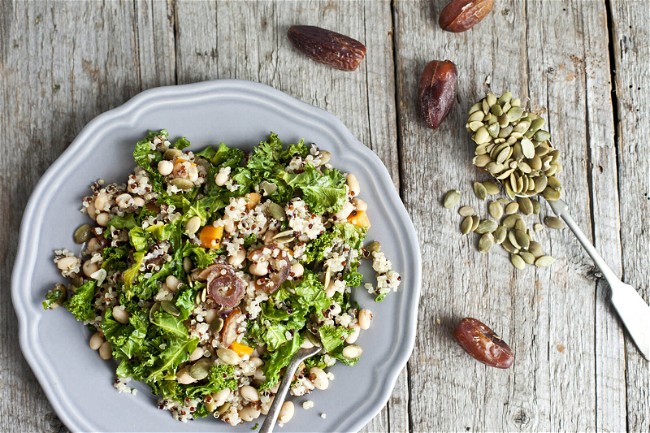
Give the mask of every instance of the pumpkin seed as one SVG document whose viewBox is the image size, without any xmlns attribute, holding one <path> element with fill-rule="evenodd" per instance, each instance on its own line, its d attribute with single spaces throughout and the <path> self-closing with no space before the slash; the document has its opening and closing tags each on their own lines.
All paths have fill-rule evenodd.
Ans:
<svg viewBox="0 0 650 433">
<path fill-rule="evenodd" d="M 486 188 L 482 184 L 478 182 L 474 182 L 473 185 L 474 194 L 481 200 L 485 200 L 486 196 L 487 196 L 487 192 Z"/>
<path fill-rule="evenodd" d="M 535 133 L 534 138 L 537 141 L 542 142 L 546 141 L 550 139 L 550 134 L 548 131 L 540 130 Z"/>
<path fill-rule="evenodd" d="M 507 235 L 507 229 L 503 226 L 498 226 L 496 230 L 493 232 L 494 240 L 496 244 L 502 244 L 505 239 Z"/>
<path fill-rule="evenodd" d="M 519 230 L 515 230 L 514 235 L 518 244 L 519 244 L 520 248 L 528 250 L 530 242 L 530 238 L 526 233 L 525 231 Z"/>
<path fill-rule="evenodd" d="M 505 214 L 508 215 L 512 215 L 517 213 L 519 209 L 519 204 L 516 202 L 510 202 L 506 205 L 505 210 Z"/>
<path fill-rule="evenodd" d="M 487 129 L 485 126 L 480 127 L 475 133 L 472 138 L 475 143 L 478 144 L 488 143 L 489 142 L 491 138 Z"/>
<path fill-rule="evenodd" d="M 547 267 L 554 263 L 555 259 L 554 257 L 546 255 L 540 257 L 535 260 L 535 266 L 540 267 Z"/>
<path fill-rule="evenodd" d="M 273 183 L 266 181 L 262 181 L 260 184 L 260 188 L 264 194 L 265 195 L 271 195 L 277 191 L 277 185 Z"/>
<path fill-rule="evenodd" d="M 460 208 L 458 212 L 459 214 L 460 215 L 464 217 L 475 215 L 475 210 L 470 206 L 464 206 Z"/>
<path fill-rule="evenodd" d="M 531 239 L 528 249 L 529 252 L 533 254 L 535 258 L 538 258 L 544 255 L 544 253 L 540 243 L 536 241 L 532 240 Z"/>
<path fill-rule="evenodd" d="M 503 215 L 503 208 L 499 202 L 495 201 L 491 201 L 489 204 L 488 209 L 489 213 L 495 220 L 499 220 Z"/>
<path fill-rule="evenodd" d="M 466 216 L 462 221 L 460 226 L 460 230 L 463 235 L 470 233 L 472 230 L 473 225 L 473 221 L 471 216 Z"/>
<path fill-rule="evenodd" d="M 544 219 L 544 224 L 550 228 L 555 229 L 563 229 L 565 225 L 561 218 L 557 217 L 550 216 L 546 216 Z"/>
<path fill-rule="evenodd" d="M 470 218 L 472 218 L 472 227 L 471 231 L 476 231 L 480 223 L 480 218 L 476 215 L 474 215 Z"/>
<path fill-rule="evenodd" d="M 169 148 L 171 149 L 166 150 L 163 155 L 163 159 L 168 160 L 173 160 L 178 157 L 182 155 L 182 151 L 178 149 L 174 148 Z"/>
<path fill-rule="evenodd" d="M 490 106 L 490 107 L 496 104 L 497 102 L 497 97 L 494 93 L 490 92 L 488 92 L 485 99 L 486 99 L 488 106 Z"/>
<path fill-rule="evenodd" d="M 512 93 L 508 91 L 505 91 L 498 99 L 498 103 L 502 105 L 511 101 L 512 97 Z"/>
<path fill-rule="evenodd" d="M 524 112 L 523 108 L 516 106 L 515 105 L 511 103 L 512 107 L 507 113 L 508 121 L 512 123 L 518 121 L 522 116 Z"/>
<path fill-rule="evenodd" d="M 525 215 L 529 215 L 533 213 L 533 205 L 531 200 L 527 197 L 519 197 L 517 201 L 519 204 L 519 211 Z"/>
<path fill-rule="evenodd" d="M 508 232 L 507 238 L 511 245 L 517 249 L 521 249 L 521 247 L 518 242 L 514 230 L 512 230 Z"/>
<path fill-rule="evenodd" d="M 506 228 L 510 229 L 514 228 L 515 225 L 517 221 L 521 220 L 521 216 L 517 214 L 511 214 L 513 215 L 509 215 L 503 219 L 502 224 Z"/>
<path fill-rule="evenodd" d="M 486 181 L 482 182 L 482 184 L 485 189 L 487 193 L 487 194 L 492 195 L 498 194 L 500 191 L 499 186 L 495 183 L 491 181 Z"/>
<path fill-rule="evenodd" d="M 524 137 L 521 141 L 521 145 L 523 154 L 525 158 L 532 159 L 535 155 L 535 151 L 533 143 L 530 139 Z"/>
<path fill-rule="evenodd" d="M 482 122 L 480 121 L 484 120 L 485 116 L 482 112 L 483 111 L 474 111 L 476 112 L 470 114 L 468 118 L 468 123 L 470 123 L 475 121 Z"/>
<path fill-rule="evenodd" d="M 160 308 L 171 315 L 177 317 L 180 315 L 180 310 L 170 301 L 165 300 L 160 302 Z"/>
<path fill-rule="evenodd" d="M 194 186 L 193 182 L 187 179 L 183 178 L 174 178 L 169 182 L 173 185 L 181 189 L 182 190 L 188 190 L 193 188 Z"/>
<path fill-rule="evenodd" d="M 534 265 L 536 259 L 534 255 L 531 253 L 527 251 L 520 251 L 519 254 L 527 265 Z"/>
<path fill-rule="evenodd" d="M 527 229 L 527 227 L 525 221 L 522 219 L 520 219 L 515 222 L 515 226 L 513 227 L 517 230 L 520 230 L 525 232 Z"/>
<path fill-rule="evenodd" d="M 448 209 L 454 207 L 459 203 L 460 199 L 461 196 L 459 191 L 457 190 L 449 190 L 445 195 L 443 199 L 443 206 Z"/>
<path fill-rule="evenodd" d="M 486 233 L 481 236 L 479 240 L 478 246 L 478 250 L 481 252 L 485 253 L 489 251 L 491 249 L 495 242 L 494 236 L 490 233 Z"/>
<path fill-rule="evenodd" d="M 78 227 L 73 234 L 73 238 L 74 242 L 78 244 L 82 244 L 90 239 L 92 235 L 92 227 L 88 224 L 83 224 Z"/>
<path fill-rule="evenodd" d="M 223 327 L 224 323 L 224 319 L 220 318 L 216 318 L 210 323 L 210 328 L 213 333 L 217 333 L 221 331 Z"/>
<path fill-rule="evenodd" d="M 204 379 L 208 376 L 210 368 L 212 364 L 212 360 L 206 358 L 199 360 L 193 364 L 190 368 L 189 374 L 196 380 L 200 380 Z"/>
<path fill-rule="evenodd" d="M 519 252 L 519 249 L 517 248 L 506 238 L 501 244 L 502 248 L 506 251 L 511 254 L 515 254 Z"/>
<path fill-rule="evenodd" d="M 495 231 L 498 226 L 496 222 L 494 220 L 488 219 L 483 219 L 479 224 L 475 231 L 476 233 L 481 234 L 491 233 Z"/>
<path fill-rule="evenodd" d="M 526 265 L 526 263 L 522 257 L 520 255 L 516 254 L 512 254 L 511 257 L 511 262 L 513 266 L 520 270 L 521 270 L 525 269 Z"/>
<path fill-rule="evenodd" d="M 372 241 L 365 249 L 371 252 L 377 252 L 381 251 L 381 245 L 379 241 Z"/>
<path fill-rule="evenodd" d="M 541 210 L 541 206 L 539 200 L 531 200 L 533 208 L 533 212 L 536 216 L 537 215 L 539 214 Z"/>
<path fill-rule="evenodd" d="M 475 156 L 473 160 L 473 164 L 479 168 L 483 168 L 487 166 L 492 160 L 490 156 L 485 154 L 480 154 L 476 156 Z"/>
<path fill-rule="evenodd" d="M 270 215 L 275 219 L 279 221 L 285 221 L 286 219 L 286 213 L 283 207 L 278 204 L 274 202 L 270 202 L 270 203 L 267 208 L 269 212 Z"/>
<path fill-rule="evenodd" d="M 542 193 L 543 196 L 546 200 L 551 201 L 555 201 L 559 199 L 561 194 L 559 190 L 556 190 L 551 188 L 547 186 Z"/>
<path fill-rule="evenodd" d="M 155 302 L 152 306 L 149 311 L 149 318 L 150 322 L 154 322 L 155 320 L 155 313 L 159 311 L 161 308 L 161 303 L 159 302 Z"/>
</svg>

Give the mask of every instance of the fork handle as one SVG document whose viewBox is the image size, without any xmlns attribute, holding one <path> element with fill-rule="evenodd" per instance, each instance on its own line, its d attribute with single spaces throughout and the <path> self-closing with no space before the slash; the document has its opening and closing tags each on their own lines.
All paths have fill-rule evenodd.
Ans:
<svg viewBox="0 0 650 433">
<path fill-rule="evenodd" d="M 558 200 L 554 201 L 547 201 L 556 215 L 562 219 L 574 234 L 582 246 L 591 257 L 606 279 L 611 287 L 615 286 L 622 283 L 621 279 L 614 273 L 597 251 L 590 241 L 578 226 L 572 217 L 568 214 L 568 206 L 563 200 Z"/>
</svg>

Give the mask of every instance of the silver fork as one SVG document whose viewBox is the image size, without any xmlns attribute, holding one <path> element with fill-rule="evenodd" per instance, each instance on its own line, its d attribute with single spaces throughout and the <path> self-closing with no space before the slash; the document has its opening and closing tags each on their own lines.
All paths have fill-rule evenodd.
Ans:
<svg viewBox="0 0 650 433">
<path fill-rule="evenodd" d="M 607 281 L 611 289 L 611 301 L 637 347 L 646 359 L 650 361 L 650 308 L 632 286 L 622 282 L 605 262 L 573 219 L 568 213 L 568 206 L 563 200 L 547 201 L 556 215 L 563 219 L 583 247 L 591 257 Z"/>
<path fill-rule="evenodd" d="M 272 432 L 276 423 L 281 407 L 284 402 L 293 377 L 299 365 L 306 359 L 319 353 L 322 349 L 318 345 L 310 348 L 302 348 L 297 351 L 286 368 L 284 375 L 274 399 L 265 420 L 260 428 L 259 433 L 268 433 Z"/>
</svg>

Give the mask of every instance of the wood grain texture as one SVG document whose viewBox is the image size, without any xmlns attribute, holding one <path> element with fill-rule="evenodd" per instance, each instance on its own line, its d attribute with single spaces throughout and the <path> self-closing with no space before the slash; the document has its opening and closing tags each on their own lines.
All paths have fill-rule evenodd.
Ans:
<svg viewBox="0 0 650 433">
<path fill-rule="evenodd" d="M 490 88 L 497 92 L 509 89 L 547 119 L 557 147 L 563 151 L 565 196 L 574 217 L 612 267 L 649 302 L 650 210 L 650 98 L 648 8 L 645 0 L 601 0 L 564 2 L 500 0 L 487 18 L 465 34 L 443 33 L 436 21 L 447 0 L 156 1 L 148 0 L 97 3 L 0 1 L 0 212 L 4 223 L 0 229 L 0 283 L 5 295 L 0 305 L 0 432 L 66 432 L 22 357 L 17 342 L 16 320 L 8 295 L 22 212 L 36 181 L 90 119 L 150 87 L 223 78 L 245 79 L 265 83 L 334 114 L 384 161 L 417 227 L 423 256 L 424 274 L 416 346 L 407 369 L 400 375 L 389 404 L 363 431 L 650 431 L 650 369 L 626 336 L 609 302 L 609 289 L 568 231 L 542 232 L 540 242 L 559 260 L 549 269 L 513 270 L 502 251 L 479 255 L 473 238 L 458 235 L 459 215 L 438 205 L 442 194 L 453 187 L 463 190 L 463 201 L 486 213 L 486 205 L 471 194 L 471 181 L 488 178 L 471 166 L 473 147 L 464 128 L 467 108 Z M 305 58 L 291 47 L 285 33 L 291 24 L 308 24 L 333 29 L 364 42 L 369 52 L 358 71 L 351 73 L 334 70 Z M 456 107 L 437 131 L 427 130 L 416 111 L 417 81 L 424 65 L 432 59 L 455 61 L 460 72 Z M 491 370 L 469 358 L 449 336 L 456 321 L 470 315 L 489 323 L 513 348 L 517 358 L 512 370 Z"/>
<path fill-rule="evenodd" d="M 624 280 L 635 287 L 646 301 L 650 303 L 650 275 L 648 271 L 648 258 L 650 254 L 650 231 L 647 222 L 650 218 L 650 161 L 647 157 L 650 151 L 650 121 L 647 114 L 650 109 L 650 99 L 647 94 L 650 89 L 650 72 L 647 66 L 647 60 L 650 56 L 650 47 L 647 42 L 650 38 L 647 23 L 647 4 L 641 1 L 611 1 L 611 10 L 613 47 L 615 58 L 617 109 L 617 138 L 618 186 L 620 197 L 620 221 L 623 256 L 622 261 Z M 650 367 L 630 341 L 626 339 L 626 355 L 625 359 L 627 424 L 629 431 L 650 431 Z"/>
</svg>

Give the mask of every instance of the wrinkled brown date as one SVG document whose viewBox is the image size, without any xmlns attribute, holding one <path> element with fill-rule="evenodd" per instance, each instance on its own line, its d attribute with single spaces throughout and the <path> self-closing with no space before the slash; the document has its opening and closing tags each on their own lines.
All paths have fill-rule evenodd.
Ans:
<svg viewBox="0 0 650 433">
<path fill-rule="evenodd" d="M 453 105 L 456 91 L 457 71 L 453 62 L 447 60 L 443 61 L 431 61 L 425 67 L 419 82 L 419 102 L 421 115 L 428 126 L 433 129 L 436 129 L 449 113 Z"/>
<path fill-rule="evenodd" d="M 463 32 L 469 29 L 484 19 L 489 14 L 493 7 L 493 0 L 452 0 L 441 12 L 439 19 L 439 25 L 443 30 L 451 32 Z"/>
<path fill-rule="evenodd" d="M 359 65 L 364 58 L 366 53 L 366 47 L 360 42 L 342 34 L 314 26 L 294 25 L 289 28 L 288 33 L 288 37 L 295 48 L 314 60 L 340 70 L 349 71 L 356 70 Z"/>
<path fill-rule="evenodd" d="M 504 369 L 509 368 L 512 364 L 514 360 L 514 355 L 510 347 L 487 326 L 478 320 L 473 318 L 464 318 L 458 324 L 454 332 L 454 336 L 460 345 L 473 357 L 479 361 L 489 366 Z"/>
</svg>

